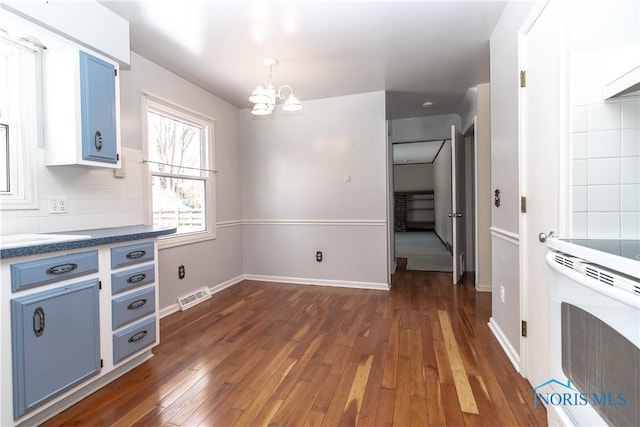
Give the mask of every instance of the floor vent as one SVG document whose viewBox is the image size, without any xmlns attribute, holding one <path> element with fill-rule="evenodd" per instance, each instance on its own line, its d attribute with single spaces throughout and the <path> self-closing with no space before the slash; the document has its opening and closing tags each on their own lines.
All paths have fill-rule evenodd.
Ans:
<svg viewBox="0 0 640 427">
<path fill-rule="evenodd" d="M 209 288 L 205 287 L 204 288 L 197 290 L 190 294 L 178 298 L 178 304 L 181 311 L 183 311 L 199 303 L 211 298 L 211 292 Z"/>
</svg>

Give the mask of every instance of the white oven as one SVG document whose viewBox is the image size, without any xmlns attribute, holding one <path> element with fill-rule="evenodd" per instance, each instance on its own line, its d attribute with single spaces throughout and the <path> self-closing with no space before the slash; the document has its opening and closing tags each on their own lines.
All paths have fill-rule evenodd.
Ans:
<svg viewBox="0 0 640 427">
<path fill-rule="evenodd" d="M 579 240 L 567 241 L 548 239 L 549 249 L 546 259 L 549 273 L 550 379 L 534 391 L 540 403 L 546 404 L 550 419 L 565 425 L 586 426 L 616 425 L 627 426 L 640 426 L 640 241 L 595 241 Z"/>
</svg>

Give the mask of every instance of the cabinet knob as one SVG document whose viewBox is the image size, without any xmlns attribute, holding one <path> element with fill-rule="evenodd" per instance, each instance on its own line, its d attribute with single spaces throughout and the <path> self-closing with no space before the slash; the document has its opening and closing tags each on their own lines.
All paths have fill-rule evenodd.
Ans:
<svg viewBox="0 0 640 427">
<path fill-rule="evenodd" d="M 103 146 L 103 142 L 101 133 L 98 129 L 95 133 L 94 140 L 94 144 L 97 150 L 100 152 Z"/>
</svg>

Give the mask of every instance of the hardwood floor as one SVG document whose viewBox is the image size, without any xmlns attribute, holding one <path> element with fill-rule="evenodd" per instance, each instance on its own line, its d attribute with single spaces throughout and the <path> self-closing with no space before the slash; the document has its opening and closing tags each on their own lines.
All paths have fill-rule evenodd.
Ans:
<svg viewBox="0 0 640 427">
<path fill-rule="evenodd" d="M 390 292 L 264 283 L 246 281 L 214 295 L 212 299 L 184 312 L 178 312 L 161 320 L 161 344 L 154 349 L 154 358 L 50 420 L 43 425 L 191 426 L 196 425 L 237 426 L 353 426 L 483 426 L 546 425 L 545 408 L 533 408 L 531 386 L 516 373 L 487 327 L 490 314 L 491 294 L 476 293 L 470 280 L 454 287 L 450 283 L 450 273 L 429 273 L 404 270 L 401 265 Z"/>
</svg>

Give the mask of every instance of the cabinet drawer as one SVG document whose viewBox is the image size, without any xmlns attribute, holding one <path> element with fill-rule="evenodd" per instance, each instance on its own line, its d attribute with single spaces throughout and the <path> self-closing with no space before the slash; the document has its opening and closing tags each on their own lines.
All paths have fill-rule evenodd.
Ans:
<svg viewBox="0 0 640 427">
<path fill-rule="evenodd" d="M 115 269 L 120 267 L 149 261 L 154 259 L 154 243 L 151 242 L 131 245 L 114 248 L 111 249 L 111 267 Z"/>
<path fill-rule="evenodd" d="M 97 272 L 98 270 L 98 251 L 89 251 L 87 252 L 79 253 L 13 264 L 11 266 L 11 273 L 12 291 L 17 291 L 50 283 Z"/>
<path fill-rule="evenodd" d="M 156 339 L 156 319 L 153 317 L 122 331 L 115 333 L 113 337 L 113 349 L 114 365 L 125 358 L 146 347 L 155 343 Z"/>
<path fill-rule="evenodd" d="M 112 293 L 115 294 L 147 284 L 155 282 L 155 264 L 145 266 L 127 270 L 122 272 L 112 273 L 111 277 L 112 285 Z"/>
<path fill-rule="evenodd" d="M 112 300 L 112 328 L 116 329 L 128 323 L 155 312 L 155 288 L 151 288 L 142 290 L 129 295 L 123 296 Z"/>
</svg>

